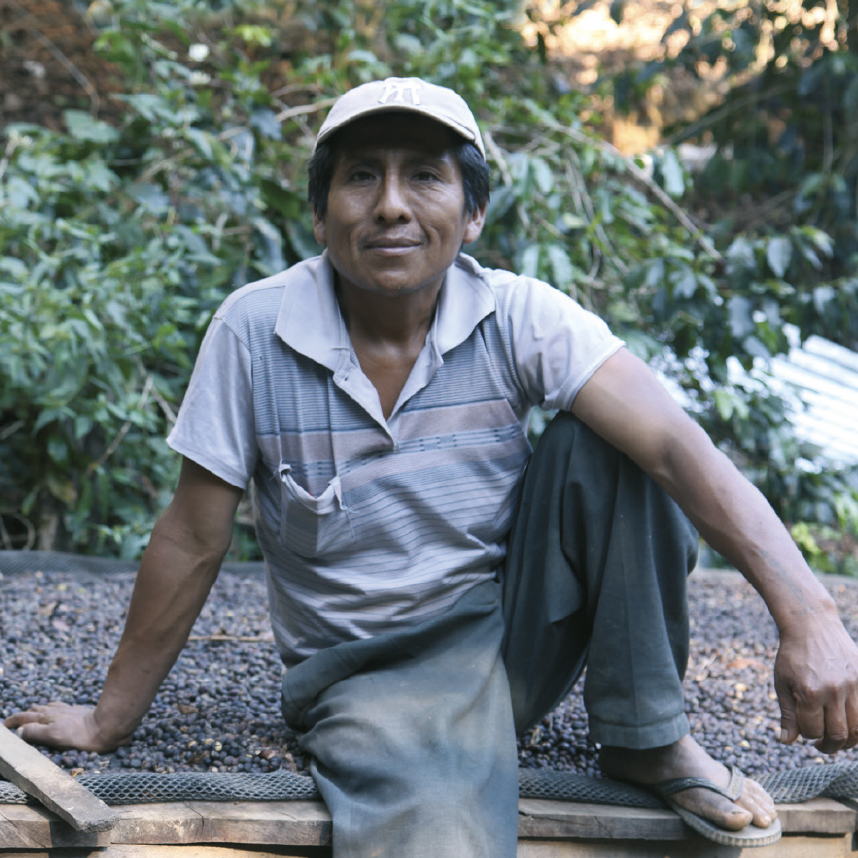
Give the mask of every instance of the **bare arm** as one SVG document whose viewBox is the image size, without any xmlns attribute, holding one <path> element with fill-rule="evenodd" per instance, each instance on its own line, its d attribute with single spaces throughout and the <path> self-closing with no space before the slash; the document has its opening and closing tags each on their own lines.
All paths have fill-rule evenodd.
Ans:
<svg viewBox="0 0 858 858">
<path fill-rule="evenodd" d="M 230 544 L 233 519 L 243 491 L 226 483 L 185 458 L 174 499 L 157 522 L 139 568 L 122 637 L 111 665 L 96 709 L 55 703 L 13 715 L 4 722 L 11 728 L 20 728 L 21 736 L 30 742 L 104 752 L 129 740 L 180 653 L 217 576 L 224 555 Z"/>
<path fill-rule="evenodd" d="M 841 624 L 833 599 L 805 562 L 794 542 L 761 493 L 745 479 L 695 422 L 674 402 L 645 364 L 624 349 L 608 360 L 583 387 L 574 404 L 572 412 L 640 465 L 677 501 L 709 544 L 738 568 L 761 594 L 778 627 L 781 642 L 774 678 L 782 712 L 783 741 L 792 742 L 800 735 L 817 740 L 818 748 L 829 753 L 858 744 L 858 650 Z"/>
</svg>

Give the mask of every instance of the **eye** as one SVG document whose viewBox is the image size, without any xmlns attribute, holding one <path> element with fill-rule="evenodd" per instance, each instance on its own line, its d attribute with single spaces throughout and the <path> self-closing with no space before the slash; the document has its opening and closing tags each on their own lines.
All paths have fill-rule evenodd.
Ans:
<svg viewBox="0 0 858 858">
<path fill-rule="evenodd" d="M 436 172 L 428 168 L 422 168 L 414 172 L 414 179 L 419 182 L 432 182 L 437 180 L 438 176 Z"/>
<path fill-rule="evenodd" d="M 360 183 L 372 181 L 374 178 L 374 174 L 369 170 L 365 168 L 356 168 L 349 172 L 349 181 Z"/>
</svg>

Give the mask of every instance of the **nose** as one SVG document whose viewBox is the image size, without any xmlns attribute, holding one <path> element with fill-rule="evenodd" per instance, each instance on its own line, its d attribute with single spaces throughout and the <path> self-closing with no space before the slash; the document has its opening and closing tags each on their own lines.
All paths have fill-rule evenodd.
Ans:
<svg viewBox="0 0 858 858">
<path fill-rule="evenodd" d="M 410 218 L 407 189 L 404 185 L 404 179 L 396 173 L 385 173 L 383 180 L 380 184 L 374 212 L 376 220 L 381 223 L 407 222 Z"/>
</svg>

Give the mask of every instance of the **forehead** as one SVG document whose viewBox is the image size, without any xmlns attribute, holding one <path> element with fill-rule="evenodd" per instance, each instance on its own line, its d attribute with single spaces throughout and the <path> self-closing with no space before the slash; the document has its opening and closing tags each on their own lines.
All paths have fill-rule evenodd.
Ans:
<svg viewBox="0 0 858 858">
<path fill-rule="evenodd" d="M 339 132 L 335 144 L 337 162 L 356 156 L 365 157 L 375 154 L 379 156 L 392 151 L 407 152 L 417 157 L 421 156 L 454 160 L 453 149 L 464 140 L 447 126 L 415 113 L 403 112 L 390 112 L 363 118 L 348 125 Z"/>
</svg>

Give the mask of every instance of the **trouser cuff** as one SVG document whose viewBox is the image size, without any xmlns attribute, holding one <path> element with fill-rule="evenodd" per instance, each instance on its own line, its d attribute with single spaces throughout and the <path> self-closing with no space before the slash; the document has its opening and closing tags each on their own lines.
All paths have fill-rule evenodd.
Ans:
<svg viewBox="0 0 858 858">
<path fill-rule="evenodd" d="M 643 749 L 666 746 L 678 741 L 690 732 L 690 725 L 684 712 L 669 720 L 646 726 L 630 726 L 606 723 L 590 718 L 589 729 L 592 740 L 602 745 L 634 749 Z"/>
</svg>

